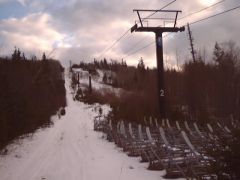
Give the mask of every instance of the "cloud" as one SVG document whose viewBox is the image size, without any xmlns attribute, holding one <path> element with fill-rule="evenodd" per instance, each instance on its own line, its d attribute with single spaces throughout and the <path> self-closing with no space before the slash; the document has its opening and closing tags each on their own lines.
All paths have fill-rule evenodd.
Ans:
<svg viewBox="0 0 240 180">
<path fill-rule="evenodd" d="M 190 25 L 192 33 L 194 40 L 194 45 L 196 52 L 206 50 L 206 54 L 208 55 L 207 60 L 210 60 L 211 58 L 215 42 L 225 42 L 231 40 L 235 41 L 239 47 L 240 45 L 240 40 L 237 36 L 237 32 L 240 27 L 240 25 L 232 20 L 237 18 L 239 14 L 238 9 L 237 11 L 233 11 L 226 14 L 220 15 L 210 19 L 200 22 L 196 24 Z M 191 59 L 190 47 L 188 37 L 187 30 L 183 33 L 178 33 L 173 35 L 172 38 L 166 38 L 165 43 L 165 53 L 171 55 L 172 57 L 176 50 L 179 50 L 181 53 L 180 63 L 183 64 L 185 60 Z M 217 13 L 236 6 L 236 1 L 228 1 L 228 3 L 222 4 L 216 8 L 209 11 L 201 17 L 197 17 L 196 19 L 190 19 L 190 22 L 206 17 L 210 16 Z"/>
<path fill-rule="evenodd" d="M 41 0 L 18 0 L 29 12 L 24 18 L 18 17 L 2 20 L 0 22 L 0 40 L 10 47 L 5 46 L 5 49 L 12 49 L 15 45 L 25 48 L 25 50 L 33 52 L 46 51 L 53 51 L 52 56 L 59 59 L 64 62 L 70 59 L 77 63 L 81 60 L 90 61 L 102 54 L 104 55 L 101 58 L 105 57 L 120 60 L 127 55 L 145 46 L 156 39 L 153 33 L 130 33 L 109 50 L 102 53 L 102 51 L 111 45 L 127 30 L 132 26 L 137 18 L 137 15 L 131 11 L 136 8 L 145 9 L 159 9 L 171 0 L 162 0 L 164 1 L 154 0 L 149 1 L 143 0 L 134 1 L 124 0 L 120 1 L 116 0 Z M 240 38 L 237 39 L 238 34 L 239 24 L 233 22 L 233 18 L 237 17 L 238 11 L 214 18 L 201 23 L 191 26 L 192 30 L 196 49 L 202 49 L 204 46 L 210 51 L 215 41 L 227 41 L 230 39 L 236 40 L 239 45 Z M 164 39 L 164 55 L 173 66 L 176 64 L 175 55 L 177 49 L 180 55 L 179 61 L 181 65 L 184 61 L 190 57 L 188 37 L 186 32 L 171 35 Z M 212 8 L 179 21 L 178 25 L 184 25 L 188 22 L 192 22 L 232 7 L 238 4 L 238 0 L 227 0 Z M 129 64 L 137 64 L 140 57 L 143 57 L 146 65 L 152 66 L 156 65 L 155 50 L 155 44 L 128 57 L 126 59 Z M 182 17 L 205 7 L 201 1 L 178 0 L 166 9 L 179 9 L 184 12 L 178 16 Z M 0 3 L 6 1 L 0 0 Z"/>
<path fill-rule="evenodd" d="M 214 18 L 192 25 L 191 28 L 193 35 L 194 39 L 194 43 L 196 51 L 205 49 L 209 60 L 211 57 L 213 48 L 216 41 L 221 42 L 233 40 L 240 46 L 240 39 L 236 38 L 238 29 L 240 28 L 239 24 L 232 21 L 239 15 L 237 10 L 230 13 L 218 16 Z M 179 33 L 173 33 L 169 36 L 164 39 L 164 59 L 173 66 L 177 65 L 176 64 L 176 51 L 178 51 L 179 57 L 179 64 L 183 64 L 187 60 L 191 59 L 190 49 L 187 31 Z M 193 22 L 202 18 L 207 17 L 235 6 L 238 4 L 236 0 L 230 0 L 202 12 L 189 17 L 179 21 L 180 26 L 184 25 L 188 22 Z M 131 56 L 127 57 L 127 60 L 132 59 L 137 59 L 142 56 L 147 62 L 146 64 L 152 65 L 156 66 L 155 49 L 155 44 L 147 48 L 142 50 Z M 204 7 L 196 1 L 192 2 L 182 0 L 181 2 L 175 3 L 175 9 L 181 9 L 184 11 L 180 17 L 187 15 L 192 12 L 195 12 Z M 155 40 L 154 37 L 146 37 L 144 41 L 138 44 L 139 48 L 135 49 L 140 49 L 148 44 L 147 41 L 152 42 Z M 125 48 L 139 41 L 137 34 L 135 40 L 127 42 L 122 42 L 121 47 Z M 134 46 L 132 49 L 134 50 Z"/>
<path fill-rule="evenodd" d="M 54 43 L 60 42 L 64 39 L 64 35 L 58 32 L 51 24 L 52 18 L 47 14 L 35 13 L 37 14 L 31 14 L 23 18 L 18 19 L 14 18 L 9 19 L 0 21 L 0 37 L 3 41 L 4 46 L 9 47 L 5 53 L 10 53 L 15 45 L 17 47 L 25 51 L 30 53 L 43 52 L 48 52 L 52 50 Z"/>
<path fill-rule="evenodd" d="M 26 4 L 26 0 L 18 0 L 19 3 L 23 6 L 27 5 Z"/>
</svg>

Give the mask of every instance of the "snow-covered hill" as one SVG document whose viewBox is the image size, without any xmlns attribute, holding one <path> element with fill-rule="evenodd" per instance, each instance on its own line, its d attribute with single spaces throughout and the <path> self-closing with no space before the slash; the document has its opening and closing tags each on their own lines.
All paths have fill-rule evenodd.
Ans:
<svg viewBox="0 0 240 180">
<path fill-rule="evenodd" d="M 99 92 L 105 93 L 103 92 L 105 91 L 109 91 L 117 95 L 119 95 L 122 93 L 120 92 L 131 93 L 126 91 L 120 88 L 114 88 L 110 85 L 107 85 L 102 82 L 103 76 L 105 72 L 109 73 L 109 71 L 100 70 L 98 69 L 97 71 L 98 75 L 94 76 L 92 76 L 92 85 L 94 89 L 99 90 Z M 80 74 L 80 85 L 85 87 L 89 85 L 89 75 L 88 71 L 85 71 L 80 68 L 77 68 L 73 69 L 73 72 L 76 72 Z"/>
</svg>

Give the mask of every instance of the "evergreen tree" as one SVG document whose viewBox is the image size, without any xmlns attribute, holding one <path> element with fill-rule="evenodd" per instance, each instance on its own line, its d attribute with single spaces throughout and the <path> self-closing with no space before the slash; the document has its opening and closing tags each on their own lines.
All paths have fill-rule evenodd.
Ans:
<svg viewBox="0 0 240 180">
<path fill-rule="evenodd" d="M 43 61 L 47 60 L 46 57 L 45 53 L 44 51 L 42 58 Z"/>
<path fill-rule="evenodd" d="M 145 66 L 142 56 L 141 59 L 139 61 L 137 68 L 141 70 L 145 70 Z"/>
<path fill-rule="evenodd" d="M 103 68 L 105 69 L 109 69 L 108 64 L 106 58 L 104 58 L 103 63 Z"/>
<path fill-rule="evenodd" d="M 19 48 L 17 51 L 16 60 L 21 60 L 21 52 Z"/>
<path fill-rule="evenodd" d="M 33 61 L 37 61 L 37 57 L 34 55 L 32 55 L 31 60 Z"/>
<path fill-rule="evenodd" d="M 213 54 L 214 55 L 213 59 L 215 62 L 220 63 L 222 60 L 224 55 L 224 51 L 216 41 Z"/>
<path fill-rule="evenodd" d="M 25 60 L 26 60 L 25 54 L 23 52 L 22 54 L 22 59 Z"/>
<path fill-rule="evenodd" d="M 16 46 L 12 55 L 12 60 L 16 60 L 17 58 L 17 51 Z"/>
</svg>

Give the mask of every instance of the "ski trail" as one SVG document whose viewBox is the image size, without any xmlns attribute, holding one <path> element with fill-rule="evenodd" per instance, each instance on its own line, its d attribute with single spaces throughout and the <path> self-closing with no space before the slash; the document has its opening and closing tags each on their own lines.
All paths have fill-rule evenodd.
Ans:
<svg viewBox="0 0 240 180">
<path fill-rule="evenodd" d="M 139 163 L 139 158 L 130 158 L 112 143 L 107 142 L 103 137 L 102 133 L 93 131 L 93 119 L 96 114 L 97 113 L 92 111 L 92 106 L 86 105 L 82 103 L 73 101 L 69 88 L 69 82 L 66 80 L 66 85 L 68 106 L 66 108 L 66 115 L 58 119 L 54 116 L 54 124 L 52 127 L 39 130 L 35 132 L 33 138 L 26 138 L 22 140 L 20 145 L 12 144 L 9 149 L 13 148 L 7 156 L 0 156 L 0 179 L 3 180 L 116 180 L 121 179 L 128 180 L 132 180 L 136 179 L 141 180 L 146 179 L 159 180 L 164 172 L 146 170 L 147 164 Z M 108 107 L 104 106 L 103 110 L 108 112 Z"/>
</svg>

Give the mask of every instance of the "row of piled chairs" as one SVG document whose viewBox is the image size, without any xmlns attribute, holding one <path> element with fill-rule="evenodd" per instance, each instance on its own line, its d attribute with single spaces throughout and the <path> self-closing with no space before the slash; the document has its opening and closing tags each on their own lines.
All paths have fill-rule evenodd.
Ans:
<svg viewBox="0 0 240 180">
<path fill-rule="evenodd" d="M 107 134 L 107 138 L 109 141 L 114 142 L 120 147 L 130 156 L 140 157 L 142 162 L 148 162 L 149 166 L 148 169 L 153 170 L 166 170 L 165 178 L 179 178 L 181 177 L 189 179 L 217 179 L 217 176 L 212 167 L 216 160 L 208 154 L 208 149 L 215 150 L 222 148 L 220 141 L 221 137 L 232 139 L 232 133 L 230 128 L 221 124 L 218 122 L 214 124 L 207 124 L 206 127 L 200 127 L 196 122 L 192 123 L 185 121 L 181 122 L 177 121 L 170 123 L 168 119 L 163 119 L 160 124 L 157 119 L 150 118 L 149 123 L 145 122 L 149 126 L 121 121 L 114 123 L 110 120 L 105 120 L 98 121 L 96 118 L 94 125 L 102 128 L 93 128 L 96 130 L 100 130 Z"/>
</svg>

